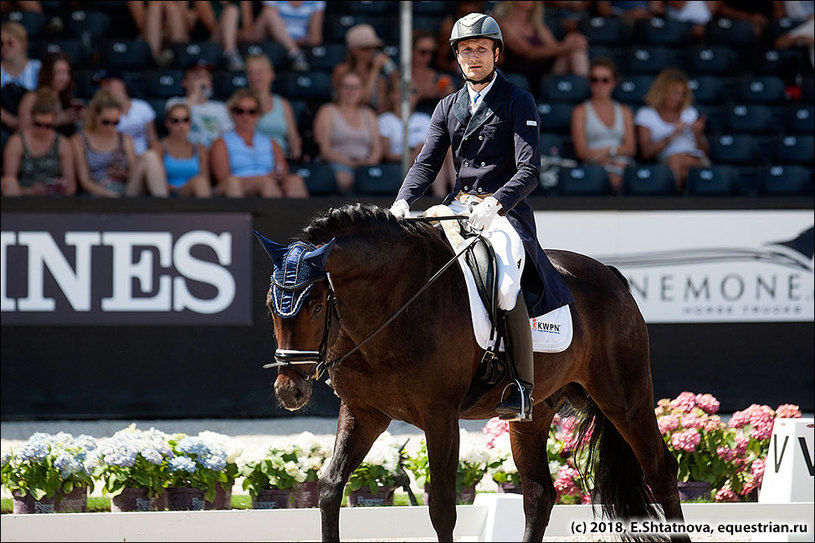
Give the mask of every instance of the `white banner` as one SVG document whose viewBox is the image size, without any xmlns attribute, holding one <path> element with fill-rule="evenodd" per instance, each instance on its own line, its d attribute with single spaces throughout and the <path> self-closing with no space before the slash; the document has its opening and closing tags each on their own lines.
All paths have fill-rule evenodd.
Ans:
<svg viewBox="0 0 815 543">
<path fill-rule="evenodd" d="M 535 213 L 539 239 L 544 249 L 563 249 L 585 254 L 620 269 L 630 282 L 632 292 L 647 322 L 660 323 L 806 322 L 815 319 L 815 304 L 813 296 L 813 226 L 815 222 L 812 210 L 717 210 L 713 211 L 592 211 L 559 212 L 539 211 Z"/>
</svg>

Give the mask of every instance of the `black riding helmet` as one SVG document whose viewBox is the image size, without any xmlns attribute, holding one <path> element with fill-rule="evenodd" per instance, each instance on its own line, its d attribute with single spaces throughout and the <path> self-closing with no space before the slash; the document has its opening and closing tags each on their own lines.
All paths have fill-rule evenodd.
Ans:
<svg viewBox="0 0 815 543">
<path fill-rule="evenodd" d="M 453 26 L 449 41 L 451 47 L 455 53 L 458 42 L 468 39 L 479 38 L 487 38 L 495 41 L 502 52 L 504 48 L 502 33 L 500 27 L 494 18 L 482 13 L 471 13 L 457 20 Z M 486 78 L 480 81 L 475 81 L 464 76 L 464 79 L 476 84 L 480 84 L 488 81 L 492 79 L 495 70 Z"/>
</svg>

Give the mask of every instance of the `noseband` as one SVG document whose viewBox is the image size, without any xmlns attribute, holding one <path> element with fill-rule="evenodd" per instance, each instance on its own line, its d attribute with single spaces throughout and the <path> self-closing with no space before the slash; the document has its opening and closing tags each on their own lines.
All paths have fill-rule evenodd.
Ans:
<svg viewBox="0 0 815 543">
<path fill-rule="evenodd" d="M 294 285 L 287 285 L 283 284 L 273 277 L 273 287 L 286 291 L 293 291 L 302 289 L 322 280 L 327 281 L 327 291 L 326 300 L 327 308 L 323 334 L 319 350 L 309 350 L 277 349 L 274 354 L 275 362 L 263 365 L 264 370 L 279 367 L 290 370 L 306 381 L 314 380 L 319 381 L 329 367 L 339 363 L 358 350 L 385 328 L 429 287 L 452 265 L 466 252 L 472 250 L 473 241 L 482 235 L 477 229 L 472 231 L 477 235 L 467 243 L 431 277 L 426 282 L 415 294 L 400 307 L 384 322 L 349 351 L 331 360 L 326 360 L 332 315 L 340 322 L 340 317 L 337 307 L 337 302 L 329 273 Z M 424 221 L 451 220 L 466 221 L 467 217 L 457 216 L 446 216 L 444 217 L 419 217 L 409 218 L 405 220 Z M 296 365 L 316 364 L 314 371 L 309 373 L 299 370 Z"/>
</svg>

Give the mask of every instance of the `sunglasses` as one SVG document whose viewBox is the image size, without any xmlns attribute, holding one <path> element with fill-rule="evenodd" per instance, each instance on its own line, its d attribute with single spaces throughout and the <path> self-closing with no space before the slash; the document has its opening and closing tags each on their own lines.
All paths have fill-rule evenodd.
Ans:
<svg viewBox="0 0 815 543">
<path fill-rule="evenodd" d="M 611 79 L 607 77 L 590 77 L 590 82 L 594 84 L 599 83 L 601 83 L 606 84 L 611 82 Z"/>
<path fill-rule="evenodd" d="M 116 126 L 120 123 L 120 119 L 113 120 L 105 119 L 101 119 L 99 123 L 105 126 Z"/>
<path fill-rule="evenodd" d="M 38 128 L 45 129 L 51 129 L 55 128 L 55 125 L 51 123 L 43 123 L 35 120 L 34 122 L 33 120 L 33 125 Z"/>
<path fill-rule="evenodd" d="M 238 107 L 234 107 L 232 110 L 234 114 L 239 115 L 243 115 L 245 114 L 253 116 L 257 115 L 258 112 L 257 109 L 245 109 Z"/>
<path fill-rule="evenodd" d="M 179 118 L 171 118 L 167 120 L 172 124 L 190 123 L 190 117 L 181 117 Z"/>
</svg>

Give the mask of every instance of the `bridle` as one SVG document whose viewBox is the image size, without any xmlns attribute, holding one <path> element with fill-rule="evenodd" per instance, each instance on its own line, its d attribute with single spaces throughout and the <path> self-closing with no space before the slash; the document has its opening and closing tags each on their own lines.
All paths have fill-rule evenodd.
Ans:
<svg viewBox="0 0 815 543">
<path fill-rule="evenodd" d="M 263 369 L 281 368 L 288 369 L 306 381 L 319 381 L 330 367 L 340 363 L 362 347 L 386 327 L 442 275 L 459 258 L 473 246 L 474 242 L 482 233 L 477 230 L 472 230 L 477 236 L 468 239 L 460 250 L 426 281 L 424 285 L 386 320 L 372 332 L 349 351 L 330 360 L 326 359 L 331 324 L 334 317 L 339 324 L 341 319 L 337 307 L 337 301 L 329 273 L 295 285 L 285 285 L 273 278 L 273 286 L 285 291 L 293 291 L 302 289 L 325 280 L 327 289 L 326 300 L 327 307 L 323 334 L 318 350 L 276 349 L 274 355 L 275 362 L 263 364 Z M 468 217 L 458 216 L 446 216 L 442 217 L 408 217 L 403 220 L 411 221 L 462 220 L 466 221 Z M 301 370 L 296 366 L 317 364 L 311 373 Z"/>
</svg>

